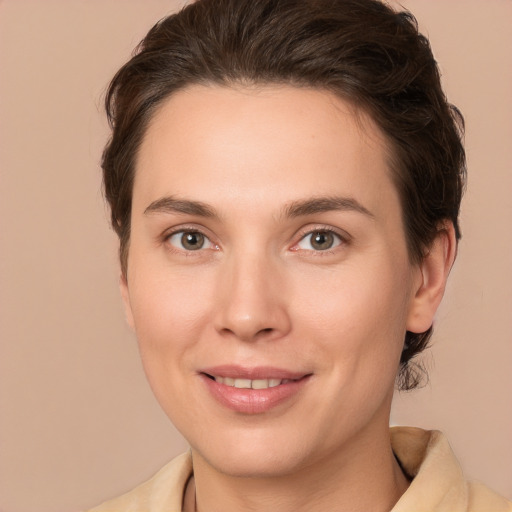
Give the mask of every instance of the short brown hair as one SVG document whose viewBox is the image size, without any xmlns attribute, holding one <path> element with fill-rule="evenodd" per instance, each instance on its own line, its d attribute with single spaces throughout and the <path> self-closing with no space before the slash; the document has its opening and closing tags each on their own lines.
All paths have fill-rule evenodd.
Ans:
<svg viewBox="0 0 512 512">
<path fill-rule="evenodd" d="M 122 271 L 126 276 L 129 244 L 132 191 L 137 153 L 149 121 L 162 102 L 176 91 L 192 84 L 286 84 L 299 87 L 311 87 L 330 91 L 367 112 L 387 137 L 392 152 L 391 171 L 400 196 L 407 243 L 411 261 L 420 262 L 437 234 L 442 221 L 452 221 L 459 239 L 458 213 L 465 182 L 465 155 L 462 142 L 463 118 L 458 110 L 447 102 L 440 83 L 440 75 L 428 41 L 418 30 L 416 20 L 409 12 L 396 12 L 378 0 L 199 0 L 177 13 L 160 20 L 137 47 L 132 58 L 115 75 L 106 95 L 106 110 L 113 134 L 105 148 L 102 161 L 105 194 L 111 209 L 112 226 L 120 238 L 120 256 Z M 398 383 L 401 390 L 418 386 L 422 372 L 420 366 L 411 364 L 411 359 L 426 348 L 432 332 L 431 328 L 423 334 L 407 332 L 401 359 Z"/>
</svg>

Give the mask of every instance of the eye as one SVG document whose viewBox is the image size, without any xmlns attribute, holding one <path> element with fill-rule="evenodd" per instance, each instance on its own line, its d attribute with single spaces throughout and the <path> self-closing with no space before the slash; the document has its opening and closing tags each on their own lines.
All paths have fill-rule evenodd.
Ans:
<svg viewBox="0 0 512 512">
<path fill-rule="evenodd" d="M 170 235 L 167 240 L 172 246 L 185 251 L 197 251 L 203 249 L 215 249 L 216 247 L 205 235 L 198 231 L 179 231 Z"/>
<path fill-rule="evenodd" d="M 343 241 L 340 236 L 333 232 L 328 230 L 316 230 L 305 235 L 297 245 L 301 249 L 307 250 L 322 251 L 328 250 L 340 245 Z"/>
</svg>

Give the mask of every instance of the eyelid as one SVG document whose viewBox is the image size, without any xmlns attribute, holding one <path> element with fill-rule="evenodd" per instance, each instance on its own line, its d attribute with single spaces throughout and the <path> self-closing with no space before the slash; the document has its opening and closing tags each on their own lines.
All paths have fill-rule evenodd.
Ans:
<svg viewBox="0 0 512 512">
<path fill-rule="evenodd" d="M 185 253 L 188 255 L 192 255 L 195 253 L 200 253 L 206 250 L 219 250 L 218 244 L 211 239 L 213 238 L 202 226 L 194 225 L 181 225 L 170 228 L 163 233 L 161 237 L 162 243 L 167 244 L 169 249 L 178 252 Z M 174 236 L 178 234 L 183 234 L 185 233 L 200 233 L 211 245 L 211 247 L 206 247 L 195 250 L 187 250 L 184 248 L 180 248 L 170 243 L 169 240 Z"/>
<path fill-rule="evenodd" d="M 296 233 L 296 240 L 293 244 L 290 250 L 295 251 L 308 251 L 317 254 L 327 254 L 331 253 L 341 246 L 345 246 L 351 242 L 352 238 L 346 231 L 327 225 L 314 224 L 316 225 L 309 225 L 302 228 Z M 332 248 L 324 250 L 304 249 L 298 247 L 298 244 L 306 238 L 316 232 L 324 232 L 331 233 L 341 240 L 339 244 Z"/>
</svg>

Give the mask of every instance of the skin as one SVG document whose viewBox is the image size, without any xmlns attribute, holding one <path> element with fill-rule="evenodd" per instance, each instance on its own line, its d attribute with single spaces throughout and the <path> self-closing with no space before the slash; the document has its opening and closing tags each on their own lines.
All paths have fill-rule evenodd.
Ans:
<svg viewBox="0 0 512 512">
<path fill-rule="evenodd" d="M 195 475 L 187 493 L 196 497 L 198 511 L 389 510 L 409 485 L 391 453 L 388 429 L 394 383 L 406 330 L 423 333 L 431 324 L 456 252 L 453 227 L 446 223 L 421 266 L 412 264 L 408 256 L 398 195 L 390 176 L 388 143 L 371 119 L 330 93 L 316 90 L 269 86 L 241 88 L 194 86 L 176 93 L 161 106 L 150 123 L 138 155 L 133 195 L 132 226 L 127 275 L 120 282 L 129 324 L 135 329 L 147 377 L 161 406 L 191 445 Z M 306 384 L 290 399 L 260 414 L 247 414 L 232 410 L 212 398 L 200 369 L 226 364 L 277 367 L 309 375 Z M 184 229 L 205 236 L 202 247 L 194 251 L 181 243 Z M 314 231 L 332 241 L 331 247 L 312 245 Z M 336 205 L 318 207 L 315 198 L 343 198 Z M 183 201 L 200 202 L 208 211 L 196 211 Z M 296 206 L 312 200 L 316 210 Z"/>
</svg>

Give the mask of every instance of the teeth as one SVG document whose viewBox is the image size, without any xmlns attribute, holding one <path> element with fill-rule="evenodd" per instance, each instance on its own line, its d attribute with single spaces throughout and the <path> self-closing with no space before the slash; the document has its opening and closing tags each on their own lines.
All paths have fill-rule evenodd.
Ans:
<svg viewBox="0 0 512 512">
<path fill-rule="evenodd" d="M 269 387 L 269 381 L 265 379 L 256 379 L 258 380 L 253 380 L 251 386 L 254 389 L 265 389 Z"/>
<path fill-rule="evenodd" d="M 250 389 L 251 387 L 251 380 L 249 379 L 235 379 L 234 383 L 234 387 L 244 389 Z"/>
<path fill-rule="evenodd" d="M 247 379 L 236 379 L 228 377 L 215 377 L 215 381 L 222 384 L 232 387 L 243 389 L 266 389 L 270 387 L 275 387 L 283 383 L 292 382 L 288 379 L 257 379 L 253 380 Z"/>
</svg>

